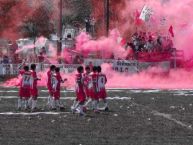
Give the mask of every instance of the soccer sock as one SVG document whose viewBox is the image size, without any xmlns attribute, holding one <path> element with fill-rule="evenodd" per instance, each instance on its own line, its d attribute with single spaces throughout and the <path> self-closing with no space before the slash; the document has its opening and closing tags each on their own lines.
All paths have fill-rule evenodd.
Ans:
<svg viewBox="0 0 193 145">
<path fill-rule="evenodd" d="M 77 102 L 75 99 L 72 106 L 74 108 Z"/>
<path fill-rule="evenodd" d="M 60 103 L 59 100 L 55 100 L 56 104 L 56 107 L 60 107 Z"/>
<path fill-rule="evenodd" d="M 18 100 L 18 109 L 22 107 L 22 99 L 20 97 Z"/>
<path fill-rule="evenodd" d="M 76 102 L 76 103 L 74 107 L 74 109 L 77 109 L 79 107 L 79 103 L 81 102 L 77 101 Z"/>
<path fill-rule="evenodd" d="M 51 95 L 48 96 L 48 100 L 47 104 L 50 105 L 52 100 L 52 99 Z"/>
<path fill-rule="evenodd" d="M 24 100 L 24 108 L 27 109 L 28 104 L 28 100 Z"/>
<path fill-rule="evenodd" d="M 83 105 L 79 105 L 80 114 L 85 114 L 83 111 Z"/>
<path fill-rule="evenodd" d="M 92 103 L 92 109 L 95 109 L 95 100 L 92 100 L 91 105 Z"/>
<path fill-rule="evenodd" d="M 32 97 L 30 97 L 28 101 L 28 105 L 31 109 L 32 105 Z"/>
<path fill-rule="evenodd" d="M 90 97 L 87 102 L 86 102 L 84 106 L 87 107 L 92 100 Z"/>
<path fill-rule="evenodd" d="M 51 105 L 52 108 L 56 108 L 56 100 L 53 99 Z"/>
<path fill-rule="evenodd" d="M 92 102 L 92 106 L 95 111 L 97 108 L 97 104 L 98 106 L 97 101 L 98 100 L 93 100 Z"/>
<path fill-rule="evenodd" d="M 37 100 L 32 100 L 32 110 L 36 108 L 37 102 Z"/>
<path fill-rule="evenodd" d="M 104 108 L 107 108 L 108 106 L 107 100 L 105 99 L 103 100 L 104 104 Z"/>
</svg>

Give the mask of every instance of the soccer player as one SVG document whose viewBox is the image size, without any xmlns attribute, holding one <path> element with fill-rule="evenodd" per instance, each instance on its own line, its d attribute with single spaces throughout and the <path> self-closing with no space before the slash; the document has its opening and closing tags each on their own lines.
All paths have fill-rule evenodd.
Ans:
<svg viewBox="0 0 193 145">
<path fill-rule="evenodd" d="M 97 89 L 99 100 L 102 100 L 104 104 L 104 109 L 101 109 L 106 111 L 110 110 L 108 108 L 107 100 L 106 99 L 107 95 L 106 92 L 105 85 L 107 82 L 107 80 L 106 75 L 101 72 L 102 70 L 101 66 L 98 66 L 97 68 L 98 74 L 97 85 Z"/>
<path fill-rule="evenodd" d="M 21 110 L 23 106 L 24 103 L 24 109 L 26 110 L 28 106 L 28 101 L 30 97 L 30 86 L 31 82 L 30 84 L 31 78 L 31 71 L 30 73 L 29 68 L 28 66 L 24 66 L 22 71 L 21 69 L 19 72 L 21 76 L 21 79 L 19 91 L 18 107 L 18 110 Z"/>
<path fill-rule="evenodd" d="M 90 84 L 92 80 L 91 79 L 91 74 L 90 76 L 91 70 L 89 66 L 85 66 L 87 67 L 85 69 L 86 73 L 84 73 L 83 77 L 84 75 L 84 88 L 87 102 L 86 102 L 84 106 L 87 107 L 88 105 L 92 100 L 90 97 L 90 93 L 89 84 Z"/>
<path fill-rule="evenodd" d="M 29 106 L 30 106 L 32 111 L 34 111 L 38 108 L 36 108 L 38 93 L 37 85 L 37 81 L 40 80 L 37 76 L 36 70 L 36 66 L 35 64 L 31 64 L 31 82 L 30 82 L 31 84 L 30 89 L 31 97 L 28 102 Z"/>
<path fill-rule="evenodd" d="M 50 69 L 47 73 L 47 86 L 49 93 L 48 100 L 48 104 L 47 102 L 48 107 L 50 107 L 51 109 L 53 95 L 53 91 L 52 87 L 53 81 L 53 74 L 54 76 L 56 66 L 55 65 L 51 65 L 50 68 Z"/>
<path fill-rule="evenodd" d="M 62 109 L 63 109 L 65 108 L 61 105 L 60 100 L 60 91 L 61 83 L 63 83 L 68 80 L 66 79 L 63 80 L 60 74 L 60 69 L 61 68 L 57 67 L 55 69 L 55 74 L 53 75 L 52 82 L 53 97 L 52 106 L 52 110 L 56 110 L 57 108 Z"/>
<path fill-rule="evenodd" d="M 91 75 L 91 82 L 89 84 L 90 96 L 92 100 L 92 105 L 94 112 L 98 113 L 98 108 L 97 110 L 98 103 L 99 99 L 98 101 L 97 83 L 98 77 L 97 68 L 95 65 L 93 68 L 93 72 L 89 75 Z"/>
<path fill-rule="evenodd" d="M 81 115 L 85 115 L 85 113 L 83 109 L 83 106 L 85 102 L 86 98 L 86 96 L 84 90 L 83 74 L 84 68 L 81 66 L 80 65 L 77 69 L 77 73 L 78 72 L 75 77 L 76 84 L 75 86 L 76 100 L 74 102 L 73 106 L 71 108 L 73 112 L 77 111 L 79 109 L 80 116 Z"/>
</svg>

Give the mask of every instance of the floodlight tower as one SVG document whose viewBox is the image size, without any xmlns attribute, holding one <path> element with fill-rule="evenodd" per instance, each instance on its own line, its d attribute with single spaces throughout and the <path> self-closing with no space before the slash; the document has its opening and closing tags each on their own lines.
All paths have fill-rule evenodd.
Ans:
<svg viewBox="0 0 193 145">
<path fill-rule="evenodd" d="M 109 33 L 109 29 L 110 17 L 109 9 L 110 1 L 108 0 L 104 0 L 104 20 L 105 24 L 104 22 L 105 26 L 105 33 L 108 38 Z"/>
<path fill-rule="evenodd" d="M 63 12 L 62 14 L 63 8 L 63 0 L 59 0 L 59 15 L 58 30 L 58 35 L 57 50 L 57 56 L 60 56 L 61 55 L 62 47 L 62 28 L 63 30 L 62 23 L 62 18 Z"/>
</svg>

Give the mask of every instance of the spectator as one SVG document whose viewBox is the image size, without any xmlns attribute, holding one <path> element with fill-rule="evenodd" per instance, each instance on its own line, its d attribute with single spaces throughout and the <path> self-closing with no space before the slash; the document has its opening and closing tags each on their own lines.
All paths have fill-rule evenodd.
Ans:
<svg viewBox="0 0 193 145">
<path fill-rule="evenodd" d="M 43 64 L 45 59 L 42 52 L 40 52 L 40 55 L 38 57 L 38 61 L 40 66 L 40 70 L 43 71 L 44 67 L 43 69 Z"/>
<path fill-rule="evenodd" d="M 3 64 L 8 64 L 9 62 L 9 57 L 5 55 L 3 57 Z"/>
<path fill-rule="evenodd" d="M 39 63 L 43 63 L 45 58 L 44 57 L 42 52 L 40 52 L 40 55 L 38 57 L 38 61 Z"/>
<path fill-rule="evenodd" d="M 153 41 L 154 40 L 150 39 L 146 42 L 145 46 L 145 50 L 146 48 L 147 52 L 152 52 L 154 47 L 153 42 Z"/>
</svg>

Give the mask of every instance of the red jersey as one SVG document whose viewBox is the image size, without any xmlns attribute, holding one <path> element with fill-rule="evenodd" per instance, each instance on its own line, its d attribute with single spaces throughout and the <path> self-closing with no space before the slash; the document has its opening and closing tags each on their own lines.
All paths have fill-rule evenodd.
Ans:
<svg viewBox="0 0 193 145">
<path fill-rule="evenodd" d="M 54 76 L 54 72 L 53 72 L 49 70 L 47 73 L 47 85 L 48 89 L 52 89 L 53 82 Z"/>
<path fill-rule="evenodd" d="M 84 86 L 83 78 L 82 74 L 78 73 L 79 74 L 76 74 L 75 78 L 76 84 L 75 89 L 77 100 L 77 101 L 84 102 L 85 101 L 85 97 Z"/>
<path fill-rule="evenodd" d="M 97 87 L 98 97 L 103 99 L 106 98 L 107 95 L 106 94 L 105 84 L 107 83 L 107 79 L 105 74 L 101 73 L 99 73 L 98 76 L 97 83 Z"/>
<path fill-rule="evenodd" d="M 98 74 L 96 73 L 91 73 L 90 78 L 91 76 L 91 80 L 88 87 L 89 87 L 90 93 L 90 97 L 93 99 L 98 99 L 97 94 L 97 86 Z"/>
<path fill-rule="evenodd" d="M 35 71 L 31 71 L 31 89 L 37 88 L 37 73 Z"/>
<path fill-rule="evenodd" d="M 31 73 L 31 95 L 34 96 L 38 96 L 37 83 L 37 73 L 36 72 L 32 70 Z"/>
<path fill-rule="evenodd" d="M 89 84 L 92 83 L 92 79 L 90 75 L 90 74 L 85 73 L 83 76 L 84 76 L 84 80 L 83 78 L 84 82 L 84 86 L 85 92 L 87 97 L 90 97 L 90 93 Z"/>
<path fill-rule="evenodd" d="M 52 84 L 53 95 L 55 99 L 56 100 L 60 98 L 60 89 L 62 78 L 60 74 L 61 73 L 57 73 L 52 76 L 52 80 L 51 84 Z"/>
<path fill-rule="evenodd" d="M 31 72 L 27 72 L 23 70 L 20 71 L 21 79 L 19 92 L 19 96 L 22 97 L 29 98 L 30 97 L 30 93 L 31 79 Z"/>
<path fill-rule="evenodd" d="M 53 94 L 53 89 L 52 88 L 54 80 L 54 76 L 53 78 L 54 73 L 53 72 L 49 70 L 47 73 L 47 87 L 50 95 L 52 96 Z"/>
<path fill-rule="evenodd" d="M 21 70 L 20 73 L 22 77 L 21 80 L 20 87 L 25 88 L 30 88 L 31 84 L 31 72 L 27 72 L 23 70 Z"/>
<path fill-rule="evenodd" d="M 59 90 L 60 90 L 60 89 L 62 78 L 60 74 L 61 73 L 57 73 L 53 75 L 52 76 L 52 80 L 51 85 L 52 83 L 52 88 L 54 91 Z"/>
</svg>

